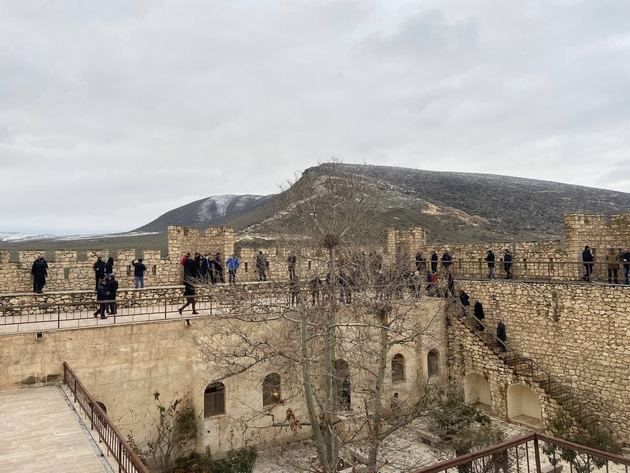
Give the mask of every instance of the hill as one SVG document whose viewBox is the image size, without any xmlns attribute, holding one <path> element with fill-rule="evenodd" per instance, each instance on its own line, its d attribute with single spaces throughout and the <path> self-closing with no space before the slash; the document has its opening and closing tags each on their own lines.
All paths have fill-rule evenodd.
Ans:
<svg viewBox="0 0 630 473">
<path fill-rule="evenodd" d="M 608 215 L 630 211 L 630 194 L 602 189 L 538 180 L 486 174 L 429 171 L 385 166 L 324 164 L 305 170 L 293 188 L 308 181 L 331 175 L 341 178 L 351 176 L 359 178 L 371 192 L 378 192 L 382 204 L 379 209 L 375 209 L 373 221 L 377 231 L 387 227 L 404 228 L 421 226 L 427 229 L 430 241 L 447 242 L 487 242 L 492 241 L 557 239 L 562 237 L 564 214 L 579 212 Z M 276 232 L 279 226 L 284 229 L 292 227 L 291 188 L 282 193 L 267 196 L 253 195 L 229 195 L 208 197 L 172 210 L 128 234 L 76 241 L 65 239 L 63 246 L 73 248 L 99 247 L 104 248 L 163 248 L 166 243 L 163 233 L 168 225 L 181 225 L 199 227 L 226 225 L 233 226 L 240 234 L 255 237 Z M 4 248 L 59 248 L 59 241 L 29 240 L 0 244 Z"/>
</svg>

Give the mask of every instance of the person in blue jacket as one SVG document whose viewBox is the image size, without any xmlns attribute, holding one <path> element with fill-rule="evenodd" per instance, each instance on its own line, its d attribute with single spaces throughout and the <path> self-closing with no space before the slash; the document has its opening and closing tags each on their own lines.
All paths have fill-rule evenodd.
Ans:
<svg viewBox="0 0 630 473">
<path fill-rule="evenodd" d="M 228 269 L 229 277 L 229 284 L 235 284 L 236 277 L 236 273 L 240 265 L 240 261 L 238 257 L 231 255 L 226 262 L 226 265 Z"/>
</svg>

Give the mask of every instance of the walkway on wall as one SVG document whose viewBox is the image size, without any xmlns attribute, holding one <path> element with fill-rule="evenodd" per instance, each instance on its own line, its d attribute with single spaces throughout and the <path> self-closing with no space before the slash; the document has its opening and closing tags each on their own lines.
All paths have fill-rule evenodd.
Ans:
<svg viewBox="0 0 630 473">
<path fill-rule="evenodd" d="M 58 387 L 44 387 L 0 392 L 0 418 L 2 422 L 0 430 L 0 473 L 59 473 L 99 473 L 111 471 L 91 437 L 82 425 L 73 409 L 68 405 L 68 401 Z"/>
</svg>

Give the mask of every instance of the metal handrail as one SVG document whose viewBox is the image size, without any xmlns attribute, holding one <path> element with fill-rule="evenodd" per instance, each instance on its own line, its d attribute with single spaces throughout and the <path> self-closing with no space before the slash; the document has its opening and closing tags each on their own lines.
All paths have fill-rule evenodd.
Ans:
<svg viewBox="0 0 630 473">
<path fill-rule="evenodd" d="M 553 375 L 536 363 L 533 359 L 519 355 L 515 350 L 511 349 L 507 343 L 499 339 L 493 332 L 488 330 L 488 326 L 485 324 L 473 314 L 471 314 L 472 319 L 481 326 L 483 327 L 485 332 L 493 336 L 495 340 L 507 350 L 519 356 L 522 361 L 529 365 L 529 368 L 532 374 L 532 378 L 538 377 L 540 373 L 544 374 L 548 382 L 556 384 L 564 393 L 569 395 L 578 406 L 580 416 L 585 412 L 591 415 L 597 419 L 601 425 L 605 427 L 612 436 L 614 430 L 611 426 L 598 415 L 597 415 L 590 409 L 588 405 L 581 400 L 582 394 L 578 394 L 574 389 L 558 381 Z M 539 372 L 535 374 L 534 370 Z"/>
<path fill-rule="evenodd" d="M 148 469 L 133 450 L 127 443 L 124 437 L 115 426 L 101 407 L 89 393 L 67 363 L 63 361 L 64 375 L 64 383 L 68 386 L 74 397 L 74 402 L 79 404 L 84 413 L 90 418 L 90 429 L 98 431 L 99 441 L 105 443 L 108 451 L 114 458 L 118 467 L 118 473 L 150 473 Z"/>
<path fill-rule="evenodd" d="M 448 460 L 437 463 L 414 471 L 413 473 L 437 473 L 468 464 L 476 460 L 503 453 L 509 449 L 520 446 L 529 442 L 534 442 L 535 454 L 537 459 L 536 464 L 536 472 L 541 473 L 540 458 L 539 443 L 541 441 L 561 448 L 573 450 L 579 453 L 599 458 L 606 461 L 616 463 L 630 467 L 630 459 L 625 457 L 577 444 L 564 440 L 538 433 L 533 433 L 528 435 L 523 436 L 503 442 L 494 446 Z"/>
</svg>

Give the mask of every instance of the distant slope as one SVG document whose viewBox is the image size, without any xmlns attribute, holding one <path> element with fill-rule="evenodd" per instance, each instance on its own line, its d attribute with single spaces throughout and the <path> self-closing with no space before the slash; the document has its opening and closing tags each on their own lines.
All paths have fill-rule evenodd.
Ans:
<svg viewBox="0 0 630 473">
<path fill-rule="evenodd" d="M 630 211 L 630 194 L 601 189 L 537 180 L 497 175 L 430 171 L 385 166 L 324 164 L 306 170 L 294 186 L 333 173 L 338 176 L 359 176 L 370 189 L 376 189 L 382 197 L 382 208 L 376 209 L 373 221 L 378 230 L 388 227 L 405 228 L 421 226 L 427 230 L 431 241 L 474 242 L 484 241 L 553 239 L 562 237 L 564 214 L 576 212 L 596 213 L 607 215 Z M 292 226 L 292 216 L 287 207 L 291 202 L 285 193 L 268 196 L 217 196 L 197 201 L 169 212 L 136 231 L 163 231 L 168 224 L 196 226 L 230 225 L 240 232 L 253 235 L 275 234 L 280 226 L 284 231 Z"/>
<path fill-rule="evenodd" d="M 213 196 L 190 203 L 167 212 L 151 222 L 135 230 L 137 232 L 146 232 L 165 231 L 168 225 L 177 225 L 199 227 L 217 226 L 227 224 L 231 224 L 238 219 L 239 215 L 254 213 L 274 196 L 246 195 L 221 195 Z"/>
<path fill-rule="evenodd" d="M 338 177 L 359 176 L 371 192 L 377 192 L 381 199 L 381 208 L 375 209 L 372 221 L 377 231 L 390 227 L 403 229 L 415 226 L 425 227 L 430 242 L 477 242 L 556 239 L 562 237 L 564 214 L 580 212 L 608 215 L 630 211 L 630 194 L 607 190 L 538 180 L 486 174 L 440 172 L 384 166 L 323 164 L 306 170 L 294 186 L 332 174 Z M 243 235 L 257 236 L 270 235 L 292 228 L 295 222 L 291 209 L 291 189 L 283 193 L 268 196 L 252 195 L 228 195 L 208 197 L 174 209 L 130 233 L 74 241 L 69 238 L 60 239 L 22 240 L 0 243 L 0 248 L 98 248 L 166 248 L 165 230 L 168 225 L 180 225 L 198 227 L 230 225 Z"/>
</svg>

